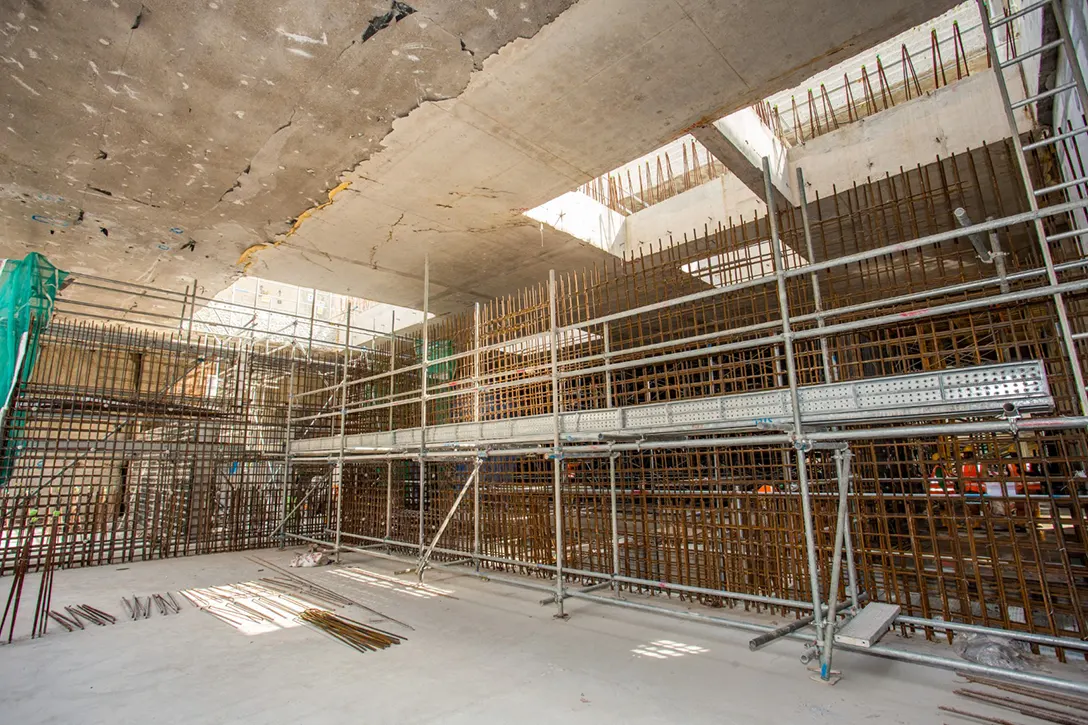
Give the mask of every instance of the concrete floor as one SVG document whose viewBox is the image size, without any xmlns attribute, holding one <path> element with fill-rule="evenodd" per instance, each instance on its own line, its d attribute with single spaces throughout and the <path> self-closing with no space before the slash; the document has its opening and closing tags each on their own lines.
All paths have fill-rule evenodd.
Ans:
<svg viewBox="0 0 1088 725">
<path fill-rule="evenodd" d="M 445 573 L 429 574 L 428 582 L 451 596 L 423 596 L 406 587 L 336 576 L 333 568 L 294 570 L 415 627 L 413 632 L 385 623 L 354 607 L 338 610 L 346 616 L 406 634 L 408 642 L 385 651 L 361 654 L 303 626 L 248 635 L 184 603 L 180 614 L 132 622 L 121 618 L 120 597 L 253 580 L 274 575 L 237 553 L 57 572 L 52 607 L 87 603 L 120 617 L 117 625 L 70 633 L 55 625 L 43 639 L 27 640 L 38 578 L 27 577 L 19 640 L 0 647 L 0 723 L 109 723 L 345 723 L 671 722 L 702 723 L 929 723 L 946 721 L 936 709 L 941 704 L 1003 716 L 951 694 L 958 679 L 946 672 L 845 653 L 835 659 L 846 675 L 835 688 L 811 682 L 798 659 L 801 644 L 787 642 L 750 654 L 745 633 L 585 602 L 570 602 L 568 621 L 554 620 L 554 608 L 539 606 L 539 593 Z M 350 553 L 343 564 L 388 576 L 402 564 Z M 256 554 L 283 566 L 293 553 L 270 550 Z"/>
</svg>

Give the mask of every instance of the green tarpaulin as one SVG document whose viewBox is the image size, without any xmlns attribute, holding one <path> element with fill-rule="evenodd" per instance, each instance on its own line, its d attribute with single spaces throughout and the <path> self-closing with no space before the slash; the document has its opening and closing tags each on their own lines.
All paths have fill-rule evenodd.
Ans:
<svg viewBox="0 0 1088 725">
<path fill-rule="evenodd" d="M 3 397 L 3 406 L 0 412 L 0 433 L 3 437 L 3 463 L 0 469 L 0 486 L 6 485 L 10 468 L 17 453 L 22 423 L 10 415 L 13 398 L 20 382 L 28 380 L 37 357 L 40 333 L 49 323 L 57 294 L 69 274 L 52 265 L 40 253 L 30 253 L 22 260 L 4 260 L 0 269 L 0 393 Z"/>
</svg>

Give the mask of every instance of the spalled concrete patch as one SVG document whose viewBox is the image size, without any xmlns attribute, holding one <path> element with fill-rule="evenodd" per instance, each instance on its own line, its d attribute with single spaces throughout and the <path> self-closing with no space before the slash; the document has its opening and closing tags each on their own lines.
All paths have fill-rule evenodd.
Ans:
<svg viewBox="0 0 1088 725">
<path fill-rule="evenodd" d="M 212 294 L 243 271 L 237 260 L 247 248 L 281 239 L 304 212 L 324 203 L 330 190 L 350 179 L 353 191 L 316 215 L 283 246 L 248 257 L 256 274 L 417 307 L 423 257 L 431 252 L 436 262 L 434 310 L 447 312 L 543 278 L 549 268 L 572 272 L 603 259 L 600 251 L 520 218 L 521 212 L 667 140 L 707 114 L 732 110 L 872 42 L 934 15 L 952 2 L 931 0 L 895 7 L 873 2 L 848 11 L 836 2 L 725 5 L 704 0 L 683 0 L 667 7 L 650 0 L 503 0 L 340 3 L 336 0 L 289 0 L 271 5 L 256 0 L 145 2 L 115 0 L 111 3 L 21 4 L 0 32 L 0 73 L 6 74 L 3 171 L 9 183 L 31 190 L 30 198 L 0 200 L 5 256 L 44 250 L 59 266 L 179 288 L 197 277 Z M 395 243 L 369 253 L 403 214 Z M 314 265 L 297 250 L 316 251 L 336 265 Z M 763 52 L 769 46 L 786 48 L 781 58 Z M 813 18 L 820 18 L 821 34 L 808 33 Z"/>
</svg>

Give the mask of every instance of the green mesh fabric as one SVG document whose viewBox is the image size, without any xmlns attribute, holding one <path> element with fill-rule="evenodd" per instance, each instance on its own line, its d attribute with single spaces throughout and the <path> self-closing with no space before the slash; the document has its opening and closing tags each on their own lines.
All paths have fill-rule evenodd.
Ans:
<svg viewBox="0 0 1088 725">
<path fill-rule="evenodd" d="M 52 265 L 40 253 L 30 253 L 22 260 L 4 260 L 0 269 L 0 398 L 3 404 L 0 433 L 3 437 L 3 460 L 0 466 L 0 487 L 7 484 L 11 467 L 20 447 L 21 433 L 25 420 L 11 414 L 14 399 L 19 383 L 28 380 L 37 358 L 40 332 L 47 326 L 52 315 L 55 297 L 69 274 Z"/>
<path fill-rule="evenodd" d="M 454 353 L 454 343 L 450 340 L 430 340 L 427 346 L 427 385 L 436 385 L 452 380 L 456 371 L 456 360 L 441 360 L 451 357 Z M 450 413 L 452 405 L 452 398 L 444 397 L 434 401 L 429 407 L 430 417 L 427 424 L 440 424 L 450 422 Z M 416 339 L 415 344 L 417 356 L 422 358 L 423 348 L 423 343 L 421 339 Z"/>
</svg>

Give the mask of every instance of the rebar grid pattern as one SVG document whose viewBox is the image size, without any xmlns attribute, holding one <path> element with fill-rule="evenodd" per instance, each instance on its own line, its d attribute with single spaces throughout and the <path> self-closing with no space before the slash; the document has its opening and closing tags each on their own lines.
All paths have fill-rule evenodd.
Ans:
<svg viewBox="0 0 1088 725">
<path fill-rule="evenodd" d="M 286 412 L 291 354 L 264 354 L 241 342 L 223 342 L 208 337 L 156 332 L 90 322 L 56 321 L 42 334 L 39 359 L 31 377 L 17 392 L 4 452 L 5 487 L 0 492 L 0 574 L 9 571 L 19 544 L 34 528 L 58 521 L 57 565 L 71 567 L 253 548 L 271 544 L 271 532 L 281 516 Z M 37 567 L 45 551 L 39 546 L 30 563 Z"/>
<path fill-rule="evenodd" d="M 975 223 L 1025 212 L 1011 144 L 1003 141 L 817 198 L 809 205 L 811 253 L 798 209 L 779 214 L 799 383 L 807 385 L 1023 360 L 1043 361 L 1059 415 L 1079 414 L 1069 359 L 1063 349 L 1033 227 L 1028 221 L 998 225 L 995 232 L 1005 269 L 983 263 L 964 237 L 921 245 L 911 241 L 958 228 L 952 212 L 961 206 Z M 1088 440 L 1081 430 L 994 435 L 917 437 L 854 444 L 851 534 L 864 589 L 875 599 L 901 604 L 904 613 L 1079 638 L 1087 630 L 1082 603 L 1088 595 L 1085 509 Z M 800 611 L 789 603 L 809 599 L 796 460 L 788 447 L 731 446 L 616 453 L 616 551 L 613 547 L 608 459 L 565 459 L 561 477 L 564 567 L 569 580 L 597 581 L 590 573 L 634 578 L 616 586 L 650 592 L 697 598 L 710 605 Z M 565 412 L 786 388 L 788 384 L 767 218 L 745 220 L 661 247 L 653 254 L 557 279 L 561 408 Z M 477 312 L 431 325 L 428 347 L 428 425 L 551 414 L 549 288 L 540 285 L 481 306 Z M 483 565 L 553 576 L 556 563 L 552 462 L 540 454 L 483 461 L 479 477 L 479 540 L 475 540 L 474 492 L 454 513 L 435 552 L 448 559 L 463 559 L 478 545 Z M 418 551 L 419 460 L 362 461 L 345 458 L 344 535 Z M 829 584 L 837 486 L 830 452 L 809 453 L 818 572 L 824 592 Z M 424 543 L 430 543 L 472 470 L 471 462 L 425 462 Z M 352 432 L 398 429 L 398 420 L 367 418 L 389 400 L 383 394 L 349 396 L 346 429 Z M 1084 280 L 1084 257 L 1074 237 L 1050 244 L 1061 282 Z M 422 347 L 400 372 L 396 410 L 419 410 Z M 1074 333 L 1088 330 L 1084 291 L 1066 294 Z M 1051 156 L 1031 154 L 1032 174 L 1044 180 L 1055 172 Z M 1050 236 L 1070 230 L 1072 217 L 1062 212 L 1044 219 Z M 377 357 L 374 364 L 348 388 L 355 391 L 389 370 Z M 1004 291 L 1039 291 L 1023 300 L 990 301 Z M 771 597 L 787 603 L 757 603 L 723 593 Z M 813 274 L 787 271 L 827 260 L 829 265 Z M 832 329 L 822 346 L 815 333 L 821 322 Z M 900 244 L 896 251 L 867 255 L 867 251 Z M 816 286 L 821 291 L 823 315 L 817 315 Z M 960 302 L 966 309 L 933 310 Z M 661 305 L 689 294 L 690 302 Z"/>
</svg>

